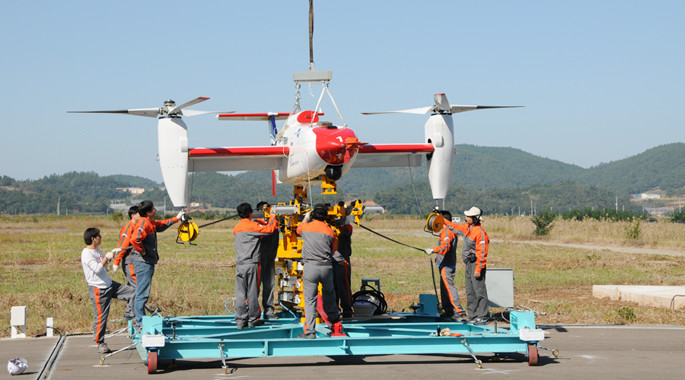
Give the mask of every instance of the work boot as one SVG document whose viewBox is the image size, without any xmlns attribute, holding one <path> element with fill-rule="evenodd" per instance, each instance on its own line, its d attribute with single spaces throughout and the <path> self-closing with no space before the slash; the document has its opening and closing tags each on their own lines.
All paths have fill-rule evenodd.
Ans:
<svg viewBox="0 0 685 380">
<path fill-rule="evenodd" d="M 263 318 L 263 320 L 276 319 L 278 319 L 278 316 L 272 311 L 264 313 Z"/>
<path fill-rule="evenodd" d="M 300 333 L 299 335 L 298 333 L 298 338 L 303 339 L 316 339 L 316 334 L 314 333 Z"/>
<path fill-rule="evenodd" d="M 482 317 L 478 317 L 480 318 L 475 318 L 471 323 L 475 325 L 485 325 L 489 323 L 489 322 L 488 318 Z"/>
<path fill-rule="evenodd" d="M 256 320 L 258 321 L 250 322 L 248 323 L 248 327 L 252 328 L 257 326 L 261 326 L 264 325 L 264 321 L 262 320 Z"/>
<path fill-rule="evenodd" d="M 111 353 L 112 352 L 105 342 L 101 342 L 103 343 L 99 343 L 97 349 L 98 353 L 103 354 Z"/>
</svg>

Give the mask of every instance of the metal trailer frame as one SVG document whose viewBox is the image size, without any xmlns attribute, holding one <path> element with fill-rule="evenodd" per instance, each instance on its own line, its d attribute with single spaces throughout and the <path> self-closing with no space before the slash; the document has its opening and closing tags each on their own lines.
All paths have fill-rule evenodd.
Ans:
<svg viewBox="0 0 685 380">
<path fill-rule="evenodd" d="M 296 336 L 304 331 L 300 319 L 290 315 L 276 319 L 269 319 L 264 325 L 251 328 L 237 329 L 234 316 L 186 316 L 178 317 L 144 316 L 141 331 L 137 333 L 130 327 L 133 342 L 141 358 L 147 365 L 149 374 L 157 372 L 158 360 L 189 359 L 221 359 L 224 371 L 228 372 L 227 359 L 263 357 L 325 356 L 408 354 L 470 354 L 480 369 L 483 363 L 476 357 L 476 353 L 510 353 L 521 352 L 527 354 L 529 365 L 536 365 L 538 360 L 538 343 L 544 339 L 544 330 L 536 329 L 533 311 L 511 311 L 509 328 L 498 327 L 497 323 L 479 326 L 440 318 L 436 312 L 425 312 L 421 306 L 415 313 L 394 313 L 370 318 L 344 321 L 344 336 L 331 336 L 331 331 L 324 323 L 316 325 L 316 339 L 301 339 Z M 420 295 L 420 300 L 430 305 L 436 303 L 435 295 Z"/>
</svg>

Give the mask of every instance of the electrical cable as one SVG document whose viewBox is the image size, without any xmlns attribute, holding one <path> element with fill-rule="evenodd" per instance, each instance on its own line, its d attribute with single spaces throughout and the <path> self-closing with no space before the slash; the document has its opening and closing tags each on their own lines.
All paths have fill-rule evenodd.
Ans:
<svg viewBox="0 0 685 380">
<path fill-rule="evenodd" d="M 279 304 L 292 315 L 294 319 L 296 319 L 298 318 L 296 314 L 289 308 L 287 307 L 279 300 Z"/>
<path fill-rule="evenodd" d="M 231 315 L 235 315 L 235 313 L 231 312 L 228 308 L 227 303 L 231 298 L 232 300 L 232 297 L 228 297 L 225 301 L 224 304 L 225 308 L 229 314 L 230 313 Z"/>
<path fill-rule="evenodd" d="M 416 193 L 414 185 L 413 176 L 411 168 L 410 156 L 407 156 L 408 160 L 408 166 L 410 177 L 410 182 L 412 186 L 412 189 L 419 213 L 421 212 L 421 209 L 419 201 L 417 196 Z"/>
<path fill-rule="evenodd" d="M 376 235 L 396 243 L 398 244 L 424 252 L 424 250 L 420 248 L 403 243 L 388 237 L 372 230 L 368 228 L 363 225 L 359 224 L 360 227 Z M 435 294 L 438 304 L 441 308 L 440 298 L 438 296 L 437 288 L 435 278 L 433 260 L 429 258 L 431 264 L 431 268 L 433 283 L 434 290 Z"/>
<path fill-rule="evenodd" d="M 404 246 L 424 252 L 424 249 L 409 245 L 398 241 L 381 234 L 372 230 L 368 228 L 363 225 L 359 224 L 360 227 L 376 235 L 396 243 Z"/>
<path fill-rule="evenodd" d="M 235 214 L 237 215 L 232 215 L 228 217 L 212 222 L 198 226 L 198 228 L 200 228 L 215 224 L 226 220 L 238 217 L 239 215 Z"/>
<path fill-rule="evenodd" d="M 434 264 L 432 258 L 429 258 L 429 260 L 431 264 L 431 270 L 434 290 L 437 302 L 437 303 L 441 309 L 442 308 L 441 301 L 440 303 L 440 299 L 438 296 L 437 288 L 435 278 L 434 268 Z"/>
</svg>

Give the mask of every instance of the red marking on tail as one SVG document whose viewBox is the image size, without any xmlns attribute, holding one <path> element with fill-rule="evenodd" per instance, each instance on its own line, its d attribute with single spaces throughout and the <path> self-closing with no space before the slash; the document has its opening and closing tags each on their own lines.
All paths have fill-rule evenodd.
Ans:
<svg viewBox="0 0 685 380">
<path fill-rule="evenodd" d="M 275 198 L 276 194 L 276 180 L 275 171 L 272 170 L 272 194 Z"/>
</svg>

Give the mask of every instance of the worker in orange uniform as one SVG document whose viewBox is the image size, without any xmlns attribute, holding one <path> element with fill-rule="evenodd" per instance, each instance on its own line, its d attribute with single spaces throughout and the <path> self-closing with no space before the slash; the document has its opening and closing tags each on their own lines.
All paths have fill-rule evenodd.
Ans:
<svg viewBox="0 0 685 380">
<path fill-rule="evenodd" d="M 465 284 L 467 300 L 467 310 L 470 322 L 477 325 L 487 324 L 489 322 L 488 315 L 488 296 L 485 282 L 486 274 L 486 265 L 489 246 L 489 237 L 485 230 L 481 227 L 482 217 L 482 210 L 475 206 L 464 212 L 466 224 L 457 224 L 445 219 L 445 223 L 455 234 L 463 236 L 463 245 L 462 258 L 465 265 Z"/>
<path fill-rule="evenodd" d="M 335 304 L 335 292 L 333 278 L 333 253 L 336 249 L 336 240 L 335 233 L 325 222 L 328 212 L 327 208 L 321 204 L 317 204 L 314 208 L 304 219 L 297 229 L 296 233 L 302 237 L 302 258 L 304 266 L 302 279 L 305 302 L 305 320 L 304 333 L 298 334 L 298 338 L 311 339 L 316 339 L 316 324 L 318 289 L 318 284 L 321 282 L 322 306 L 328 320 L 332 324 L 331 329 L 335 335 L 342 333 L 342 326 L 338 309 Z"/>
<path fill-rule="evenodd" d="M 263 325 L 264 321 L 260 319 L 260 310 L 258 297 L 259 293 L 260 255 L 260 247 L 263 237 L 271 235 L 277 227 L 276 218 L 274 214 L 264 226 L 252 220 L 253 212 L 250 203 L 242 203 L 237 208 L 237 213 L 241 219 L 236 225 L 233 232 L 235 240 L 236 258 L 235 305 L 235 320 L 237 329 L 242 329 L 246 326 L 251 327 Z"/>
<path fill-rule="evenodd" d="M 279 240 L 279 232 L 277 227 L 272 233 L 261 238 L 260 249 L 260 281 L 262 292 L 262 300 L 263 316 L 264 320 L 276 318 L 275 312 L 274 301 L 275 265 L 275 260 L 277 255 Z M 256 204 L 256 210 L 266 212 L 270 206 L 266 201 L 262 201 Z M 254 220 L 261 225 L 266 225 L 269 223 L 263 218 L 259 218 Z"/>
<path fill-rule="evenodd" d="M 445 225 L 440 233 L 440 245 L 436 247 L 426 249 L 425 252 L 430 255 L 436 253 L 435 263 L 439 270 L 440 274 L 440 289 L 441 303 L 443 310 L 441 317 L 456 320 L 465 320 L 465 315 L 464 310 L 461 305 L 457 289 L 454 284 L 454 280 L 456 269 L 456 251 L 458 239 L 457 235 Z M 443 218 L 450 221 L 452 220 L 452 214 L 448 211 L 441 211 Z"/>
<path fill-rule="evenodd" d="M 351 236 L 353 232 L 353 228 L 351 224 L 347 223 L 344 218 L 339 222 L 342 224 L 339 228 L 338 242 L 337 249 L 333 255 L 333 260 L 334 280 L 336 299 L 336 306 L 340 308 L 343 318 L 349 318 L 353 316 L 351 285 L 351 267 L 350 260 L 352 252 L 351 245 Z"/>
<path fill-rule="evenodd" d="M 112 274 L 116 273 L 120 266 L 124 263 L 122 270 L 126 279 L 126 284 L 134 288 L 136 287 L 135 274 L 132 263 L 126 264 L 126 258 L 131 250 L 130 240 L 136 225 L 140 217 L 138 213 L 138 207 L 134 205 L 130 207 L 128 211 L 129 221 L 120 231 L 120 235 L 117 247 L 122 251 L 116 255 L 113 261 Z M 124 318 L 130 320 L 135 317 L 134 308 L 134 298 L 132 297 L 128 302 L 124 314 Z"/>
<path fill-rule="evenodd" d="M 142 325 L 142 319 L 145 314 L 145 307 L 149 297 L 151 288 L 151 283 L 155 267 L 159 259 L 159 255 L 157 249 L 157 232 L 162 232 L 181 219 L 185 218 L 185 213 L 182 209 L 177 216 L 169 219 L 159 221 L 153 219 L 156 217 L 157 211 L 152 201 L 146 200 L 138 203 L 138 210 L 140 218 L 136 225 L 132 236 L 130 242 L 133 247 L 126 261 L 132 264 L 136 278 L 135 299 L 134 304 L 135 318 L 135 322 L 139 329 Z"/>
</svg>

